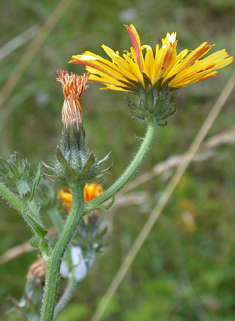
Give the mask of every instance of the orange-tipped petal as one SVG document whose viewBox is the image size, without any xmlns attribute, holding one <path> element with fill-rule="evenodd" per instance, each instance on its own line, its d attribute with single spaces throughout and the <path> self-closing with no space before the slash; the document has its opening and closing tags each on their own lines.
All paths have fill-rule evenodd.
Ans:
<svg viewBox="0 0 235 321">
<path fill-rule="evenodd" d="M 129 26 L 125 25 L 126 28 L 130 37 L 132 44 L 136 54 L 137 60 L 141 74 L 143 71 L 143 69 L 141 55 L 141 49 L 140 51 L 141 44 L 139 36 L 133 24 L 132 24 Z"/>
</svg>

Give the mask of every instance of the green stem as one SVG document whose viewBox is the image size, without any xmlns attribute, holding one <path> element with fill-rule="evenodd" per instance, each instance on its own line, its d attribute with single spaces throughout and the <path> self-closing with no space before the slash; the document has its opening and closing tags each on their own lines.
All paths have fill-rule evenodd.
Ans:
<svg viewBox="0 0 235 321">
<path fill-rule="evenodd" d="M 84 186 L 80 186 L 73 189 L 73 200 L 71 209 L 63 229 L 59 237 L 50 257 L 44 257 L 44 262 L 46 266 L 46 282 L 44 290 L 43 303 L 41 313 L 41 321 L 52 321 L 53 319 L 54 311 L 56 303 L 57 291 L 59 283 L 59 276 L 61 261 L 68 246 L 74 234 L 80 220 L 84 213 L 84 209 L 83 190 Z"/>
<path fill-rule="evenodd" d="M 116 181 L 111 187 L 98 197 L 86 204 L 86 208 L 87 212 L 89 212 L 99 207 L 103 203 L 112 197 L 125 186 L 127 182 L 131 179 L 141 164 L 149 150 L 154 140 L 158 125 L 154 118 L 150 118 L 148 124 L 147 130 L 145 136 L 139 149 L 133 160 L 124 172 Z"/>
<path fill-rule="evenodd" d="M 40 217 L 37 210 L 34 202 L 28 204 L 24 202 L 16 195 L 7 188 L 4 184 L 0 183 L 0 195 L 8 201 L 15 209 L 19 211 L 24 218 L 32 229 L 34 233 L 38 235 L 43 239 L 46 233 L 46 229 L 44 227 Z"/>
<path fill-rule="evenodd" d="M 28 208 L 27 204 L 23 202 L 3 184 L 1 182 L 0 185 L 0 193 L 2 196 L 4 198 L 17 210 L 21 213 L 22 213 L 28 209 Z"/>
</svg>

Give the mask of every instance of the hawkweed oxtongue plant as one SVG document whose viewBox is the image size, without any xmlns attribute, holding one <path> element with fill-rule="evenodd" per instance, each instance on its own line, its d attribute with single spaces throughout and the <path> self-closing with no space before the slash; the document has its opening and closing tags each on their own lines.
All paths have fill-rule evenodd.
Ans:
<svg viewBox="0 0 235 321">
<path fill-rule="evenodd" d="M 219 69 L 231 63 L 233 59 L 224 49 L 204 57 L 212 47 L 206 42 L 190 52 L 187 48 L 179 53 L 175 50 L 177 46 L 176 33 L 168 34 L 162 40 L 162 46 L 156 45 L 154 51 L 149 45 L 142 45 L 134 25 L 126 26 L 133 46 L 122 55 L 103 45 L 104 50 L 110 59 L 105 59 L 100 56 L 88 51 L 81 55 L 73 55 L 71 62 L 77 64 L 85 65 L 88 72 L 82 76 L 59 70 L 57 79 L 62 85 L 64 100 L 62 111 L 62 117 L 63 129 L 60 144 L 57 148 L 53 167 L 44 164 L 44 173 L 41 172 L 41 164 L 35 174 L 31 174 L 29 162 L 16 153 L 7 160 L 0 159 L 0 194 L 19 211 L 32 230 L 34 235 L 31 241 L 33 246 L 39 249 L 41 258 L 37 264 L 39 270 L 45 274 L 45 286 L 38 274 L 26 282 L 25 295 L 16 308 L 22 307 L 24 315 L 30 321 L 34 320 L 49 321 L 55 320 L 70 300 L 78 284 L 86 275 L 93 262 L 98 251 L 102 249 L 106 230 L 100 230 L 99 225 L 101 208 L 110 208 L 114 200 L 115 194 L 125 186 L 138 169 L 153 143 L 158 126 L 175 112 L 175 97 L 176 90 L 184 86 L 204 80 L 215 77 Z M 85 130 L 82 121 L 82 113 L 81 94 L 87 87 L 87 81 L 103 84 L 105 89 L 128 92 L 137 96 L 133 102 L 129 97 L 125 100 L 134 118 L 146 123 L 147 128 L 146 133 L 136 154 L 127 168 L 113 184 L 105 190 L 97 183 L 108 169 L 101 170 L 100 166 L 103 161 L 108 160 L 108 155 L 100 161 L 89 149 L 86 143 Z M 41 217 L 41 212 L 48 214 L 57 230 L 58 236 L 54 239 L 48 236 L 48 231 Z M 61 297 L 57 301 L 57 294 L 60 278 L 60 274 L 68 280 L 67 287 Z M 67 214 L 65 219 L 60 213 L 59 198 Z M 58 193 L 51 186 L 51 182 L 60 189 Z M 43 294 L 42 307 L 38 310 L 38 305 Z M 35 307 L 35 314 L 30 313 Z M 102 204 L 109 200 L 109 204 Z"/>
</svg>

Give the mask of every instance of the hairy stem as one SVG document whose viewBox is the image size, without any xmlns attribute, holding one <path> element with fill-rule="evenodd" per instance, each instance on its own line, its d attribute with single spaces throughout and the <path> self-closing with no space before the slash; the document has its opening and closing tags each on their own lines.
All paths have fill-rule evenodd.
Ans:
<svg viewBox="0 0 235 321">
<path fill-rule="evenodd" d="M 32 229 L 34 233 L 38 235 L 42 238 L 44 238 L 43 231 L 46 235 L 46 230 L 44 227 L 40 217 L 34 201 L 28 204 L 20 199 L 20 198 L 8 189 L 5 185 L 0 182 L 0 195 L 7 200 L 9 204 L 13 206 L 16 210 L 20 212 L 20 213 L 27 222 L 28 224 Z"/>
<path fill-rule="evenodd" d="M 89 212 L 97 208 L 104 202 L 113 197 L 116 193 L 122 189 L 135 173 L 141 164 L 149 150 L 154 140 L 158 125 L 154 118 L 150 118 L 148 124 L 147 130 L 145 136 L 139 149 L 137 153 L 130 164 L 124 172 L 116 181 L 113 185 L 102 194 L 98 197 L 86 204 L 86 208 L 88 212 Z"/>
<path fill-rule="evenodd" d="M 74 234 L 80 220 L 84 213 L 84 209 L 83 190 L 84 186 L 80 186 L 73 189 L 73 200 L 71 209 L 65 224 L 62 231 L 52 252 L 49 257 L 44 256 L 43 258 L 46 266 L 46 281 L 43 298 L 43 303 L 41 313 L 41 321 L 52 321 L 54 316 L 54 311 L 56 303 L 56 299 L 59 282 L 59 276 L 61 261 L 68 246 Z"/>
<path fill-rule="evenodd" d="M 79 283 L 76 281 L 74 277 L 70 278 L 69 278 L 67 286 L 65 290 L 57 304 L 55 310 L 54 314 L 54 318 L 55 320 L 58 316 L 64 309 L 68 304 L 77 288 Z"/>
<path fill-rule="evenodd" d="M 22 213 L 28 209 L 28 208 L 27 204 L 20 200 L 20 198 L 10 191 L 4 184 L 0 183 L 0 195 L 4 198 L 17 210 L 22 214 Z"/>
</svg>

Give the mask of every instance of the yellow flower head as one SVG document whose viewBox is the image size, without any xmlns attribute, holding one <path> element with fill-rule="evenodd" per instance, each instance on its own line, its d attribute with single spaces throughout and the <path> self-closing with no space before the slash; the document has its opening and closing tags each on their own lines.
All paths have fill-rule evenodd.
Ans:
<svg viewBox="0 0 235 321">
<path fill-rule="evenodd" d="M 93 184 L 86 184 L 84 188 L 84 200 L 86 203 L 91 201 L 101 195 L 104 191 L 102 186 L 98 184 L 95 184 L 91 183 Z M 71 189 L 68 189 L 64 190 L 59 190 L 58 193 L 58 197 L 62 199 L 62 204 L 65 208 L 66 211 L 70 211 L 72 202 L 72 191 Z M 100 215 L 100 211 L 96 211 L 96 213 L 98 216 Z M 87 218 L 87 214 L 83 217 L 86 219 Z"/>
<path fill-rule="evenodd" d="M 139 83 L 145 88 L 144 73 L 148 77 L 152 87 L 157 81 L 161 81 L 161 86 L 167 82 L 170 88 L 176 88 L 211 78 L 215 77 L 217 73 L 217 69 L 224 67 L 233 61 L 233 57 L 229 57 L 225 49 L 216 52 L 202 59 L 201 58 L 210 50 L 212 46 L 205 42 L 189 53 L 188 48 L 177 54 L 176 48 L 177 46 L 176 33 L 167 33 L 166 37 L 162 39 L 162 46 L 156 45 L 155 52 L 149 45 L 141 45 L 140 38 L 133 24 L 129 26 L 125 26 L 129 34 L 133 46 L 121 56 L 118 51 L 114 51 L 110 48 L 104 45 L 101 46 L 112 61 L 105 59 L 100 56 L 88 51 L 81 55 L 76 55 L 72 56 L 71 63 L 86 65 L 86 68 L 90 73 L 89 81 L 101 83 L 105 85 L 107 89 L 131 92 L 134 94 Z"/>
<path fill-rule="evenodd" d="M 62 121 L 65 127 L 74 123 L 79 127 L 79 125 L 82 121 L 82 109 L 80 97 L 83 91 L 87 88 L 86 84 L 89 76 L 89 73 L 84 74 L 83 76 L 79 76 L 75 74 L 71 73 L 71 75 L 66 71 L 60 69 L 57 72 L 58 78 L 57 76 L 57 81 L 61 82 L 63 90 L 64 98 L 64 103 L 62 109 Z"/>
</svg>

